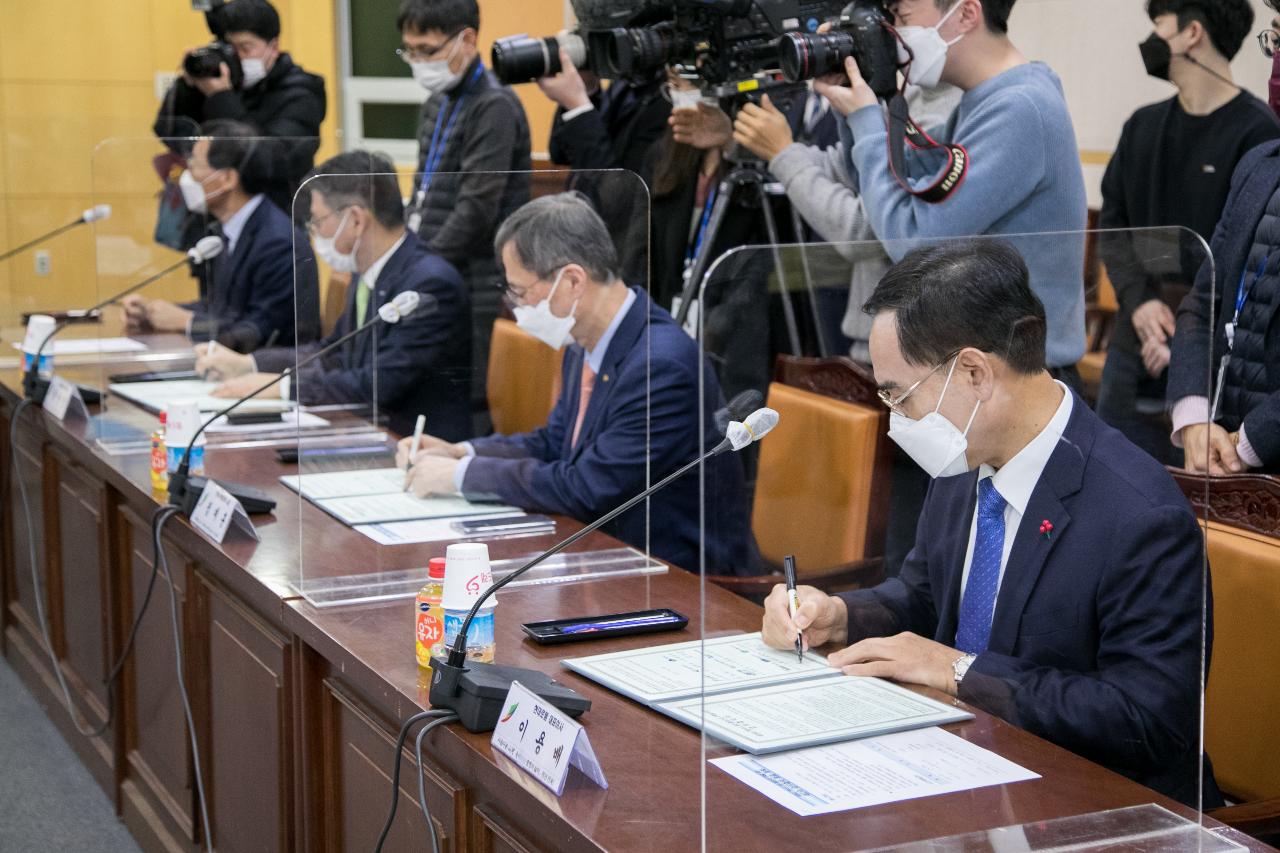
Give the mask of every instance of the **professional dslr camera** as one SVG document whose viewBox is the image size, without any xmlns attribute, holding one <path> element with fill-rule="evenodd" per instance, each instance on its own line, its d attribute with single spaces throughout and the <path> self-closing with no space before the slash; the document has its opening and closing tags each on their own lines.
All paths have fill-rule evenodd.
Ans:
<svg viewBox="0 0 1280 853">
<path fill-rule="evenodd" d="M 215 40 L 209 44 L 190 51 L 183 60 L 183 69 L 191 78 L 217 78 L 221 75 L 220 66 L 224 62 L 228 67 L 232 86 L 236 91 L 241 88 L 243 81 L 243 71 L 235 48 L 225 41 Z"/>
<path fill-rule="evenodd" d="M 791 32 L 784 34 L 778 43 L 778 58 L 785 78 L 790 82 L 808 80 L 833 72 L 842 72 L 846 58 L 853 56 L 864 79 L 879 98 L 888 100 L 897 90 L 897 38 L 890 26 L 883 0 L 854 0 L 841 11 L 840 17 L 826 34 Z"/>
<path fill-rule="evenodd" d="M 578 32 L 565 32 L 555 36 L 536 38 L 522 34 L 496 39 L 491 50 L 491 65 L 495 74 L 503 84 L 512 85 L 530 82 L 560 73 L 562 69 L 559 52 L 562 47 L 579 70 L 588 66 L 588 55 L 586 42 Z"/>
</svg>

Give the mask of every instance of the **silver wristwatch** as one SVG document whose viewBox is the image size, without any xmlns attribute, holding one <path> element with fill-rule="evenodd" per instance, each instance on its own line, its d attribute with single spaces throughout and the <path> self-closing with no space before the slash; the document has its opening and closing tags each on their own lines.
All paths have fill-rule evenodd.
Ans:
<svg viewBox="0 0 1280 853">
<path fill-rule="evenodd" d="M 958 688 L 971 665 L 978 655 L 975 654 L 965 654 L 954 661 L 952 665 L 955 682 Z"/>
</svg>

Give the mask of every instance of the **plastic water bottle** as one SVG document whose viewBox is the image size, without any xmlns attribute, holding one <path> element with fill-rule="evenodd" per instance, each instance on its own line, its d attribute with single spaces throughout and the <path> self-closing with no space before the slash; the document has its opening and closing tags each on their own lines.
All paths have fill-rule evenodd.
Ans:
<svg viewBox="0 0 1280 853">
<path fill-rule="evenodd" d="M 444 618 L 444 644 L 447 649 L 452 647 L 472 606 L 494 583 L 486 544 L 480 543 L 454 543 L 447 548 L 443 598 Z M 494 612 L 497 605 L 496 596 L 490 596 L 470 624 L 465 640 L 468 659 L 491 664 L 495 657 L 496 645 L 494 627 Z"/>
<path fill-rule="evenodd" d="M 432 558 L 429 562 L 428 582 L 418 592 L 415 604 L 415 648 L 417 662 L 421 673 L 430 670 L 432 658 L 440 655 L 444 639 L 444 613 L 442 605 L 446 560 L 442 558 Z"/>
<path fill-rule="evenodd" d="M 167 409 L 166 441 L 167 471 L 169 475 L 176 473 L 187 450 L 187 446 L 202 424 L 202 416 L 196 402 L 174 402 Z M 195 445 L 192 449 L 188 472 L 192 476 L 204 476 L 205 472 L 204 460 L 206 437 L 202 431 L 196 439 Z"/>
<path fill-rule="evenodd" d="M 33 314 L 29 319 L 22 348 L 24 373 L 29 370 L 39 348 L 56 327 L 56 320 L 49 315 Z M 54 370 L 53 343 L 49 342 L 40 356 L 36 375 L 45 380 L 52 378 Z"/>
</svg>

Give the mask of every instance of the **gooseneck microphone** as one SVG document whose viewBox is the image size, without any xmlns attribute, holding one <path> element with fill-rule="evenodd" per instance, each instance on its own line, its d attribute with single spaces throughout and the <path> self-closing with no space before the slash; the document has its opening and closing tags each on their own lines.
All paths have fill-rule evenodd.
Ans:
<svg viewBox="0 0 1280 853">
<path fill-rule="evenodd" d="M 361 325 L 308 356 L 204 421 L 192 435 L 176 471 L 169 479 L 169 503 L 180 507 L 184 514 L 190 515 L 204 488 L 205 478 L 190 477 L 190 456 L 197 440 L 209 425 L 285 379 L 296 374 L 298 370 L 372 328 L 380 320 L 388 324 L 394 324 L 416 312 L 434 309 L 434 297 L 412 290 L 408 290 L 398 294 L 391 300 L 378 308 L 377 314 Z M 222 482 L 221 485 L 244 505 L 247 512 L 266 512 L 275 507 L 275 502 L 261 490 L 240 484 Z"/>
<path fill-rule="evenodd" d="M 201 264 L 218 256 L 224 248 L 223 239 L 214 235 L 202 238 L 178 261 L 155 274 L 133 285 L 84 311 L 89 315 L 151 284 L 188 263 Z M 40 343 L 24 376 L 23 383 L 25 395 L 38 404 L 42 402 L 48 383 L 38 376 L 38 366 L 45 348 L 54 336 L 68 325 L 69 320 L 65 319 L 56 324 Z"/>
<path fill-rule="evenodd" d="M 111 213 L 111 205 L 101 204 L 83 211 L 80 217 L 66 224 L 16 247 L 0 255 L 0 261 L 5 260 L 75 227 L 109 218 Z"/>
<path fill-rule="evenodd" d="M 515 680 L 558 707 L 575 716 L 591 707 L 588 700 L 539 671 L 466 661 L 466 638 L 471 622 L 486 600 L 501 588 L 550 557 L 565 549 L 684 475 L 705 461 L 730 450 L 737 452 L 762 438 L 777 425 L 780 416 L 774 409 L 760 408 L 740 422 L 730 422 L 725 438 L 714 447 L 598 519 L 532 559 L 487 589 L 474 603 L 462 623 L 447 658 L 433 658 L 429 699 L 432 709 L 452 709 L 470 732 L 482 732 L 494 729 L 511 682 Z"/>
</svg>

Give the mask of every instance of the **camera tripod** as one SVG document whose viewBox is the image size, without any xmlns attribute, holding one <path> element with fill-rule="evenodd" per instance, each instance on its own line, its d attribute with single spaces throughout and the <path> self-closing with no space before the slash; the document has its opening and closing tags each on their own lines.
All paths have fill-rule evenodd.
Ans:
<svg viewBox="0 0 1280 853">
<path fill-rule="evenodd" d="M 725 158 L 732 168 L 720 181 L 705 231 L 695 253 L 680 298 L 680 305 L 676 315 L 677 324 L 684 326 L 694 303 L 701 300 L 705 284 L 704 280 L 714 259 L 711 253 L 730 205 L 736 193 L 743 191 L 753 192 L 759 200 L 775 272 L 779 283 L 784 319 L 791 353 L 803 355 L 798 324 L 787 273 L 780 248 L 779 236 L 767 186 L 770 177 L 763 162 L 753 157 L 736 156 L 742 149 L 735 145 L 732 153 Z M 824 356 L 830 354 L 826 342 L 806 248 L 802 239 L 803 223 L 797 210 L 790 205 L 792 222 L 800 255 L 805 288 L 809 295 L 819 353 Z M 701 322 L 693 337 L 701 337 Z"/>
</svg>

